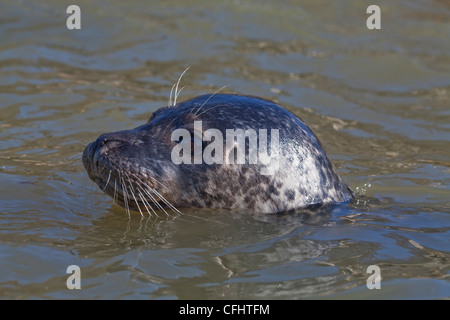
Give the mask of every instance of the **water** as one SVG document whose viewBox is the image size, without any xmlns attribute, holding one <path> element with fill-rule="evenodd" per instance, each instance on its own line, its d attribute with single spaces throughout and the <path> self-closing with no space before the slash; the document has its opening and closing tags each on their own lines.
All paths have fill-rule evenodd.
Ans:
<svg viewBox="0 0 450 320">
<path fill-rule="evenodd" d="M 66 29 L 67 5 L 59 1 L 3 1 L 0 8 L 0 297 L 4 299 L 66 298 L 119 299 L 271 299 L 334 298 L 441 299 L 450 297 L 450 147 L 450 7 L 447 1 L 378 1 L 382 11 L 382 29 L 371 31 L 366 28 L 368 2 L 362 1 L 234 1 L 163 1 L 146 4 L 136 1 L 77 1 L 82 11 L 81 31 Z M 318 214 L 301 213 L 276 217 L 217 210 L 185 209 L 183 218 L 143 218 L 136 212 L 130 218 L 89 180 L 80 160 L 83 147 L 102 133 L 131 128 L 143 124 L 156 109 L 167 104 L 172 85 L 187 66 L 191 67 L 183 79 L 181 101 L 228 85 L 225 91 L 259 96 L 279 102 L 300 116 L 316 133 L 347 184 L 358 193 L 355 201 Z M 78 265 L 81 269 L 81 290 L 67 290 L 67 266 Z M 381 289 L 367 289 L 368 266 L 377 265 L 381 273 Z"/>
</svg>

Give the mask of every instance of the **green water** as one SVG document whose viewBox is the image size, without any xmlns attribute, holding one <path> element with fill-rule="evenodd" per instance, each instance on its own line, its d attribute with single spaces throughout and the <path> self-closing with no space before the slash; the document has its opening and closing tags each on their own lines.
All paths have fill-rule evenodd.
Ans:
<svg viewBox="0 0 450 320">
<path fill-rule="evenodd" d="M 338 298 L 433 299 L 450 298 L 450 23 L 449 1 L 377 1 L 381 9 L 381 30 L 366 29 L 368 1 L 148 1 L 76 1 L 81 9 L 81 30 L 67 30 L 67 2 L 55 1 L 2 1 L 0 10 L 0 299 L 68 298 L 117 299 L 273 299 Z M 136 212 L 130 217 L 88 179 L 81 162 L 82 149 L 102 133 L 132 128 L 145 123 L 153 111 L 167 104 L 172 85 L 189 65 L 179 100 L 214 91 L 227 84 L 225 92 L 253 95 L 276 101 L 300 116 L 317 134 L 345 182 L 358 193 L 355 201 L 319 215 L 302 213 L 278 217 L 217 210 L 185 209 L 183 218 L 143 218 Z M 78 265 L 81 270 L 81 290 L 69 290 L 66 285 L 68 265 Z M 381 272 L 381 289 L 367 289 L 368 266 L 377 265 Z"/>
</svg>

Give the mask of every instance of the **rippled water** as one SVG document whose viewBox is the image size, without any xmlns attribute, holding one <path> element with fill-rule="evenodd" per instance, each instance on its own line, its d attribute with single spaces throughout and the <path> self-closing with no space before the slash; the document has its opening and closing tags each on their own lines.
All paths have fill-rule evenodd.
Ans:
<svg viewBox="0 0 450 320">
<path fill-rule="evenodd" d="M 77 1 L 82 13 L 81 31 L 66 29 L 67 3 L 56 1 L 1 1 L 0 10 L 0 297 L 4 299 L 41 298 L 237 299 L 374 298 L 440 299 L 450 297 L 450 54 L 450 6 L 448 1 L 378 1 L 382 11 L 382 30 L 366 29 L 366 1 L 171 1 Z M 135 127 L 145 122 L 153 111 L 167 103 L 171 86 L 188 66 L 181 101 L 229 85 L 224 91 L 248 94 L 275 100 L 300 116 L 316 132 L 346 183 L 358 194 L 355 202 L 323 212 L 270 216 L 215 210 L 185 209 L 185 216 L 166 219 L 143 218 L 136 212 L 130 218 L 89 180 L 80 160 L 83 147 L 102 133 Z M 82 290 L 69 290 L 66 286 L 68 265 L 80 266 Z M 370 264 L 381 268 L 381 289 L 369 290 L 366 284 Z"/>
</svg>

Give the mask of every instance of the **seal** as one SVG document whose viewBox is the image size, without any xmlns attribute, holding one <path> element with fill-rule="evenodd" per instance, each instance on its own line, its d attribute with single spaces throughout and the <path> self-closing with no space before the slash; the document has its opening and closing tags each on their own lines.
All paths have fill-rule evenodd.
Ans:
<svg viewBox="0 0 450 320">
<path fill-rule="evenodd" d="M 182 207 L 199 207 L 247 210 L 260 213 L 281 213 L 317 205 L 347 202 L 352 198 L 352 192 L 342 181 L 315 134 L 302 120 L 278 104 L 261 98 L 234 94 L 207 94 L 179 103 L 163 107 L 153 113 L 147 123 L 134 129 L 103 134 L 85 148 L 82 159 L 89 176 L 101 189 L 123 207 L 152 215 L 162 210 L 179 212 Z"/>
</svg>

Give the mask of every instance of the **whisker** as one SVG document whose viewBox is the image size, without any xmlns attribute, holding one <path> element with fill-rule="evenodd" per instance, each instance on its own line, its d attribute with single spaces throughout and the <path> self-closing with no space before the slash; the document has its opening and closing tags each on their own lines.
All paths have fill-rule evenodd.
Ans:
<svg viewBox="0 0 450 320">
<path fill-rule="evenodd" d="M 141 194 L 140 190 L 137 190 L 139 194 L 138 195 L 142 202 L 145 208 L 149 215 L 150 216 L 152 216 L 149 210 L 148 211 L 148 206 L 147 206 L 145 198 L 143 198 L 142 193 Z"/>
<path fill-rule="evenodd" d="M 185 215 L 184 213 L 179 210 L 175 207 L 157 191 L 141 180 L 135 175 L 133 173 L 133 175 L 136 179 L 150 190 L 157 196 L 159 197 L 161 201 L 162 201 L 171 209 L 175 212 L 181 215 Z M 152 194 L 147 190 L 141 186 L 141 190 L 150 197 L 151 201 L 157 206 L 157 208 L 165 212 L 168 217 L 169 215 L 166 211 L 158 202 Z M 192 216 L 201 220 L 210 221 L 207 219 L 195 216 Z M 150 207 L 155 214 L 159 217 L 156 213 L 151 206 Z"/>
<path fill-rule="evenodd" d="M 180 214 L 184 214 L 180 211 L 175 207 L 166 199 L 158 192 L 153 188 L 151 187 L 146 183 L 141 180 L 135 175 L 133 174 L 134 177 L 141 183 L 154 193 L 169 207 L 175 212 L 179 213 Z M 159 183 L 159 181 L 154 178 L 153 178 L 155 181 Z M 169 189 L 163 185 L 168 191 Z M 162 185 L 161 182 L 160 184 Z"/>
<path fill-rule="evenodd" d="M 160 216 L 154 211 L 154 210 L 151 205 L 152 204 L 149 204 L 145 198 L 140 191 L 141 190 L 138 190 L 139 194 L 140 194 L 141 198 L 150 208 L 154 214 L 158 217 Z M 143 188 L 140 185 L 139 188 L 145 192 Z M 150 211 L 149 214 L 151 217 Z M 148 212 L 148 209 L 147 210 Z"/>
<path fill-rule="evenodd" d="M 102 191 L 104 191 L 108 185 L 111 177 L 111 171 L 110 169 L 107 181 L 105 185 L 102 189 Z"/>
<path fill-rule="evenodd" d="M 155 194 L 168 206 L 174 211 L 180 214 L 182 214 L 182 212 L 181 212 L 177 209 L 166 199 L 157 191 L 155 189 L 151 189 L 151 191 Z"/>
<path fill-rule="evenodd" d="M 174 83 L 171 89 L 169 98 L 169 102 L 168 106 L 170 107 L 174 106 L 172 104 L 172 96 L 174 88 L 176 84 L 177 83 Z"/>
<path fill-rule="evenodd" d="M 113 201 L 114 203 L 118 203 L 116 201 L 118 191 L 117 190 L 117 182 L 115 177 L 114 182 L 114 186 Z"/>
<path fill-rule="evenodd" d="M 148 184 L 144 182 L 138 177 L 134 174 L 132 174 L 136 179 L 150 190 L 160 197 L 161 200 L 173 210 L 178 213 L 183 214 L 178 210 L 169 202 L 153 188 L 148 185 Z M 166 213 L 167 216 L 168 214 L 164 209 L 148 191 L 141 187 L 141 188 L 151 199 L 155 204 L 155 205 Z M 158 182 L 155 178 L 154 180 Z"/>
<path fill-rule="evenodd" d="M 131 188 L 130 186 L 130 192 L 135 202 L 140 213 L 143 218 L 144 216 L 138 202 L 132 189 Z M 131 184 L 130 185 L 131 187 Z"/>
<path fill-rule="evenodd" d="M 175 101 L 177 99 L 181 92 L 185 87 L 184 85 L 178 92 L 175 97 Z"/>
<path fill-rule="evenodd" d="M 165 212 L 166 216 L 169 216 L 167 212 L 164 209 L 158 202 L 150 193 L 148 190 L 143 189 L 143 190 L 150 198 L 155 205 L 161 210 Z"/>
<path fill-rule="evenodd" d="M 135 174 L 131 174 L 144 185 L 149 188 L 151 188 L 148 184 L 139 179 Z M 155 178 L 154 177 L 151 179 L 155 180 L 155 181 L 166 189 L 169 190 L 169 188 L 164 185 Z M 154 172 L 150 172 L 154 175 L 156 175 L 162 178 L 162 177 Z M 144 159 L 145 161 L 145 158 Z"/>
<path fill-rule="evenodd" d="M 221 90 L 225 88 L 231 84 L 228 84 L 224 86 L 215 91 L 204 103 L 200 106 L 194 114 L 194 115 L 199 116 L 198 112 L 199 112 L 204 105 L 216 94 Z M 191 109 L 190 115 L 191 113 L 193 109 Z"/>
<path fill-rule="evenodd" d="M 131 215 L 128 202 L 128 194 L 123 177 L 121 177 L 122 183 L 123 194 L 124 200 L 124 204 L 129 217 L 130 219 L 131 217 Z"/>
<path fill-rule="evenodd" d="M 99 177 L 101 174 L 102 172 L 103 174 L 103 172 L 106 168 L 107 167 L 103 166 L 99 169 L 101 170 L 98 172 Z"/>
<path fill-rule="evenodd" d="M 169 208 L 173 211 L 181 216 L 187 216 L 199 219 L 205 221 L 209 221 L 218 222 L 216 221 L 197 216 L 183 213 L 174 206 L 163 196 L 156 190 L 145 183 L 141 180 L 134 174 L 132 174 L 141 184 L 136 184 L 136 189 L 137 193 L 150 217 L 153 216 L 151 212 L 157 217 L 162 218 L 153 207 L 148 199 L 155 205 L 157 209 L 161 210 L 165 213 L 166 217 L 171 217 L 171 216 L 158 201 L 156 198 L 157 197 Z M 141 214 L 141 216 L 144 216 L 136 197 L 133 191 L 134 189 L 128 174 L 125 173 L 128 179 L 128 183 L 130 184 L 130 188 L 126 188 L 126 183 L 124 179 L 119 172 L 118 172 L 121 182 L 123 191 L 124 205 L 130 219 L 131 219 L 131 215 L 130 211 L 129 202 L 131 199 L 127 189 L 129 189 L 133 198 L 136 203 Z M 115 198 L 118 193 L 117 183 L 115 178 Z M 145 194 L 149 197 L 146 199 Z M 144 188 L 145 185 L 148 189 Z M 178 219 L 182 219 L 179 216 Z"/>
<path fill-rule="evenodd" d="M 185 73 L 189 70 L 190 67 L 187 67 L 180 76 L 177 82 L 175 89 L 174 98 L 174 102 L 173 106 L 176 106 L 176 101 L 178 96 L 177 91 L 178 93 L 178 87 L 181 80 L 181 79 Z"/>
<path fill-rule="evenodd" d="M 217 105 L 215 106 L 214 106 L 210 108 L 205 110 L 196 116 L 199 116 L 211 110 L 219 107 L 223 107 L 223 105 Z"/>
<path fill-rule="evenodd" d="M 143 218 L 144 216 L 142 212 L 138 202 L 133 191 L 134 188 L 133 187 L 131 183 L 131 179 L 129 177 L 127 173 L 126 175 L 128 179 L 128 182 L 130 186 L 130 192 L 134 199 L 140 213 Z"/>
</svg>

